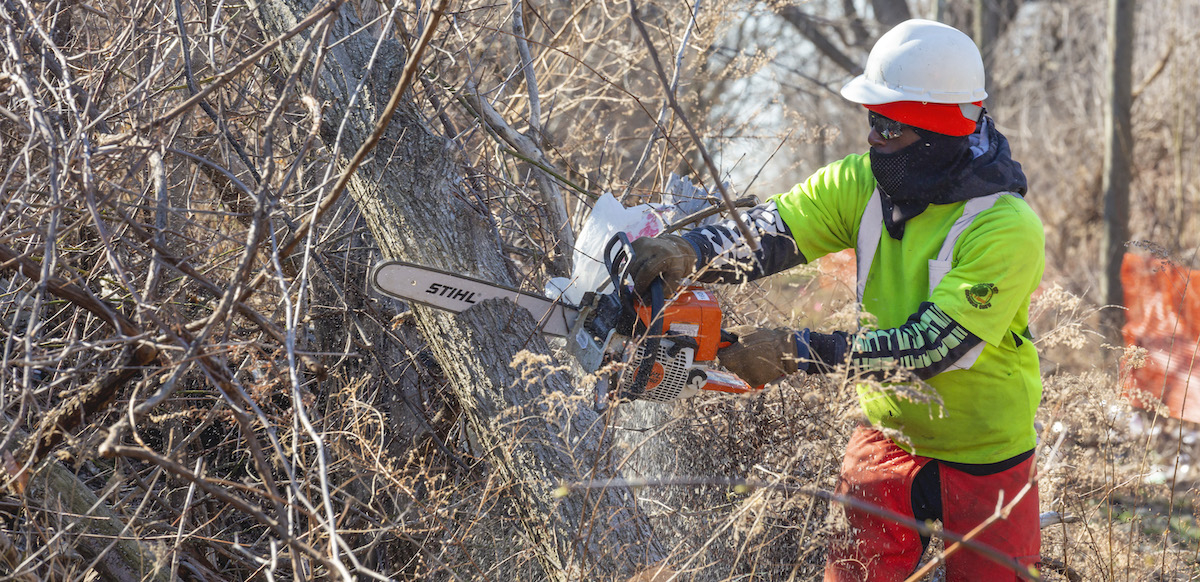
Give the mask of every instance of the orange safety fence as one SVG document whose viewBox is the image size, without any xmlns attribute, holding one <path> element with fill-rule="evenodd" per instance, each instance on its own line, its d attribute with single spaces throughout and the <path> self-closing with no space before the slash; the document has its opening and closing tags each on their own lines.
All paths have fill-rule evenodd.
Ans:
<svg viewBox="0 0 1200 582">
<path fill-rule="evenodd" d="M 1121 277 L 1127 311 L 1123 335 L 1125 344 L 1145 348 L 1147 352 L 1144 367 L 1131 370 L 1124 387 L 1129 394 L 1147 393 L 1163 400 L 1173 417 L 1200 423 L 1200 355 L 1197 351 L 1197 341 L 1200 336 L 1200 272 L 1168 263 L 1159 259 L 1126 252 L 1122 264 Z M 1134 404 L 1140 401 L 1134 396 Z"/>
</svg>

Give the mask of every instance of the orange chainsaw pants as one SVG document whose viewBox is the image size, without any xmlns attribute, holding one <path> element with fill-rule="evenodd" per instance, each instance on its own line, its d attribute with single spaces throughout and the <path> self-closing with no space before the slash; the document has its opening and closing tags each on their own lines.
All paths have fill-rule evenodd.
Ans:
<svg viewBox="0 0 1200 582">
<path fill-rule="evenodd" d="M 858 427 L 849 441 L 836 493 L 910 517 L 914 517 L 914 479 L 931 463 L 936 463 L 940 482 L 940 518 L 945 531 L 965 535 L 996 513 L 999 502 L 1007 506 L 1029 481 L 1035 466 L 1034 455 L 999 473 L 980 476 L 961 471 L 948 464 L 906 452 L 878 430 L 868 427 Z M 925 548 L 918 531 L 846 504 L 845 509 L 849 530 L 831 541 L 824 578 L 825 582 L 882 582 L 903 581 L 915 571 Z M 1006 518 L 997 520 L 971 539 L 975 542 L 990 546 L 1027 568 L 1035 565 L 1040 558 L 1040 533 L 1038 496 L 1035 482 Z M 945 559 L 946 582 L 974 582 L 1011 581 L 1020 579 L 1012 568 L 1002 565 L 971 549 L 963 548 Z"/>
</svg>

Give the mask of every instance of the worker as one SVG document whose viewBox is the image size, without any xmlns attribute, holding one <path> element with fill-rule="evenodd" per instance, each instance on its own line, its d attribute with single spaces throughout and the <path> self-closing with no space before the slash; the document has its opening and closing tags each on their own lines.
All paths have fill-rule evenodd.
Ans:
<svg viewBox="0 0 1200 582">
<path fill-rule="evenodd" d="M 1032 484 L 1007 515 L 973 537 L 1027 568 L 1036 566 L 1040 551 L 1034 417 L 1042 395 L 1038 356 L 1028 326 L 1030 298 L 1043 276 L 1045 235 L 1040 220 L 1025 201 L 1026 177 L 984 106 L 985 74 L 979 50 L 968 36 L 953 27 L 926 20 L 908 20 L 885 33 L 871 49 L 864 72 L 843 86 L 841 96 L 867 109 L 869 151 L 828 164 L 789 191 L 773 197 L 740 216 L 759 244 L 754 251 L 735 221 L 634 241 L 630 272 L 639 293 L 661 275 L 670 290 L 684 278 L 707 282 L 739 283 L 769 275 L 846 248 L 857 249 L 859 302 L 874 324 L 849 333 L 767 328 L 736 329 L 740 341 L 717 354 L 722 365 L 754 386 L 797 372 L 828 373 L 837 370 L 868 381 L 854 382 L 866 421 L 854 430 L 847 447 L 836 493 L 922 521 L 940 520 L 944 530 L 965 535 Z M 916 530 L 846 504 L 847 534 L 830 542 L 824 580 L 902 580 L 915 570 L 930 539 Z M 946 559 L 946 581 L 1016 580 L 1016 570 L 967 548 Z"/>
</svg>

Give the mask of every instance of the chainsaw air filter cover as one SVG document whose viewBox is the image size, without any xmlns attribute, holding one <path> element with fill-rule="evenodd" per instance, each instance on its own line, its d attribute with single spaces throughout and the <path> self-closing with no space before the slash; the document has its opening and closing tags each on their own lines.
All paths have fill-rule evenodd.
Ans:
<svg viewBox="0 0 1200 582">
<path fill-rule="evenodd" d="M 706 382 L 707 376 L 704 369 L 694 366 L 694 350 L 689 347 L 677 347 L 674 342 L 664 339 L 659 346 L 650 374 L 642 393 L 637 396 L 645 401 L 666 402 L 690 397 L 696 394 Z M 637 364 L 643 361 L 646 356 L 644 346 L 639 345 L 633 365 L 627 368 L 621 384 L 624 389 L 626 382 L 631 382 L 637 368 Z"/>
</svg>

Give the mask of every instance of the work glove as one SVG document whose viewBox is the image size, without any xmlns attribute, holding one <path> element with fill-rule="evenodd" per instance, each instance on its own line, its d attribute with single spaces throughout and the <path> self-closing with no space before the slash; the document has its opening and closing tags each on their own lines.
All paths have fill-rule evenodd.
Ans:
<svg viewBox="0 0 1200 582">
<path fill-rule="evenodd" d="M 759 387 L 787 375 L 808 367 L 807 329 L 801 332 L 785 329 L 769 329 L 750 326 L 741 326 L 728 330 L 738 336 L 738 342 L 719 350 L 717 356 L 721 365 L 752 386 Z"/>
<path fill-rule="evenodd" d="M 696 252 L 690 243 L 681 236 L 668 234 L 655 237 L 643 237 L 632 241 L 633 259 L 628 268 L 629 275 L 633 282 L 635 292 L 643 296 L 653 281 L 661 275 L 664 281 L 664 291 L 668 296 L 673 295 L 682 279 L 690 275 L 695 271 L 697 259 Z"/>
</svg>

